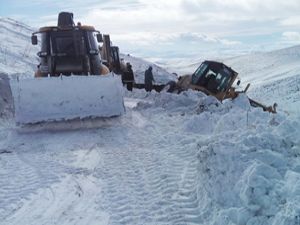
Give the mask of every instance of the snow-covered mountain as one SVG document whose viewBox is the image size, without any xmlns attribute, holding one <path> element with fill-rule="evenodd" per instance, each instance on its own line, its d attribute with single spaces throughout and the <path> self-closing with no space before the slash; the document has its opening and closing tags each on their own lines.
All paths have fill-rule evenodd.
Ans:
<svg viewBox="0 0 300 225">
<path fill-rule="evenodd" d="M 225 59 L 224 62 L 239 72 L 241 79 L 245 82 L 251 82 L 252 85 L 256 86 L 269 84 L 284 79 L 295 76 L 300 75 L 300 45 L 265 53 L 257 53 L 231 58 Z"/>
<path fill-rule="evenodd" d="M 179 75 L 186 74 L 190 74 L 194 72 L 203 60 L 212 60 L 221 61 L 231 67 L 238 72 L 243 82 L 251 82 L 252 85 L 257 86 L 261 84 L 265 84 L 273 82 L 282 79 L 293 76 L 300 70 L 300 45 L 291 47 L 268 52 L 258 52 L 250 54 L 228 58 L 223 58 L 220 56 L 216 56 L 212 58 L 207 59 L 201 58 L 203 59 L 184 60 L 180 59 L 170 61 L 164 65 L 171 71 L 176 71 Z"/>
<path fill-rule="evenodd" d="M 250 96 L 262 102 L 267 102 L 271 105 L 274 101 L 279 105 L 279 110 L 285 111 L 290 113 L 294 112 L 298 114 L 300 110 L 300 45 L 265 53 L 257 53 L 226 59 L 223 61 L 238 72 L 244 87 L 248 83 L 252 84 L 249 90 Z"/>
<path fill-rule="evenodd" d="M 298 225 L 300 220 L 300 111 L 300 98 L 298 60 L 299 46 L 288 49 L 266 53 L 258 53 L 224 60 L 224 62 L 238 71 L 244 84 L 249 81 L 253 84 L 249 94 L 257 97 L 264 103 L 271 103 L 276 100 L 279 105 L 277 114 L 271 114 L 250 106 L 247 97 L 243 94 L 233 101 L 229 100 L 222 103 L 200 92 L 189 91 L 178 94 L 147 92 L 143 90 L 125 91 L 126 114 L 122 117 L 98 121 L 82 121 L 75 123 L 62 123 L 63 132 L 50 124 L 23 129 L 16 127 L 12 120 L 5 118 L 0 121 L 0 223 L 11 225 L 24 224 L 54 224 L 71 225 L 75 224 L 106 225 L 136 224 L 205 225 Z M 149 63 L 124 56 L 125 61 L 130 61 L 136 70 L 140 69 L 140 76 Z M 0 76 L 0 95 L 5 97 L 7 81 Z M 10 57 L 3 71 L 14 71 L 14 57 Z M 17 37 L 8 44 L 15 47 L 15 52 L 23 48 Z M 90 127 L 94 129 L 78 129 L 77 125 Z M 11 100 L 3 98 L 6 103 Z M 23 71 L 22 66 L 18 70 Z"/>
<path fill-rule="evenodd" d="M 120 54 L 120 57 L 124 59 L 125 62 L 129 62 L 132 66 L 135 76 L 135 81 L 138 83 L 144 83 L 144 73 L 146 69 L 150 66 L 152 66 L 152 70 L 155 81 L 155 83 L 160 84 L 166 84 L 168 81 L 177 79 L 177 76 L 168 72 L 167 70 L 155 64 L 137 57 L 132 56 L 129 54 Z"/>
<path fill-rule="evenodd" d="M 39 51 L 37 46 L 33 46 L 31 43 L 31 33 L 34 32 L 34 29 L 20 22 L 7 18 L 0 18 L 0 72 L 9 74 L 20 73 L 29 75 L 33 76 L 36 66 L 38 62 L 38 58 L 36 54 Z"/>
</svg>

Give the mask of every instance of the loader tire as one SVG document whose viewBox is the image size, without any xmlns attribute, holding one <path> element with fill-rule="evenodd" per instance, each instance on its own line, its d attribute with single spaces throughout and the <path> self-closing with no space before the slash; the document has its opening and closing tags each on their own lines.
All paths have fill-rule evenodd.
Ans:
<svg viewBox="0 0 300 225">
<path fill-rule="evenodd" d="M 169 81 L 166 85 L 166 87 L 169 86 L 167 92 L 171 93 L 175 91 L 176 86 L 176 82 L 174 81 Z"/>
</svg>

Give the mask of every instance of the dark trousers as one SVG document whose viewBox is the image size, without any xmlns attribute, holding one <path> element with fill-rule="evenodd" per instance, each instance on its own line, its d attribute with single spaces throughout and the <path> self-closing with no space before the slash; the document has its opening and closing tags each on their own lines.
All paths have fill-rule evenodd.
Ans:
<svg viewBox="0 0 300 225">
<path fill-rule="evenodd" d="M 149 92 L 152 90 L 152 83 L 145 83 L 145 89 L 148 93 Z"/>
<path fill-rule="evenodd" d="M 132 91 L 133 89 L 133 82 L 127 82 L 127 89 L 128 91 Z"/>
</svg>

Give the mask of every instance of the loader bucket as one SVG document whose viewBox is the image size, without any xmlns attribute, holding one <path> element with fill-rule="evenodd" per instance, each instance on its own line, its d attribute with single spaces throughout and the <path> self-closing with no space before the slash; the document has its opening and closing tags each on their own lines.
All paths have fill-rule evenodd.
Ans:
<svg viewBox="0 0 300 225">
<path fill-rule="evenodd" d="M 117 75 L 110 74 L 106 76 L 71 76 L 51 77 L 17 80 L 11 80 L 10 84 L 13 96 L 15 108 L 15 120 L 17 124 L 33 124 L 41 122 L 60 121 L 76 119 L 90 118 L 109 117 L 122 115 L 124 111 L 123 93 L 121 79 Z"/>
</svg>

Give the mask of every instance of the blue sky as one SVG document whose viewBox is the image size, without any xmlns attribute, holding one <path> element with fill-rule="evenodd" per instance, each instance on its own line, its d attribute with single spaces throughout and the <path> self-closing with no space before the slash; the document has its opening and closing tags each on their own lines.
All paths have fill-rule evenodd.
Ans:
<svg viewBox="0 0 300 225">
<path fill-rule="evenodd" d="M 214 56 L 228 56 L 257 51 L 265 51 L 300 44 L 300 0 L 294 0 L 173 0 L 75 0 L 71 1 L 67 0 L 0 0 L 0 16 L 13 18 L 34 27 L 46 25 L 55 25 L 58 12 L 63 11 L 72 11 L 76 21 L 80 21 L 84 24 L 93 25 L 103 33 L 109 33 L 114 44 L 119 45 L 121 51 L 149 58 L 196 58 Z"/>
</svg>

